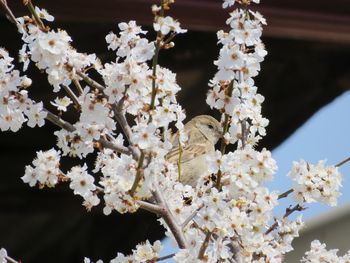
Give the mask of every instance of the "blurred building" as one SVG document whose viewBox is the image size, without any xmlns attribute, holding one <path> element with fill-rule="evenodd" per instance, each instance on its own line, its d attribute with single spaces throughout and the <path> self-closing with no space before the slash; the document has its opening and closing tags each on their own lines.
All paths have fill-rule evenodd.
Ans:
<svg viewBox="0 0 350 263">
<path fill-rule="evenodd" d="M 350 204 L 335 208 L 328 212 L 315 217 L 310 220 L 306 221 L 306 226 L 300 233 L 300 237 L 295 239 L 292 244 L 293 244 L 294 251 L 288 253 L 285 262 L 290 263 L 299 262 L 307 250 L 310 250 L 310 245 L 313 240 L 318 239 L 321 243 L 325 243 L 327 246 L 327 250 L 334 249 L 339 249 L 338 256 L 344 255 L 350 248 L 350 244 L 349 240 L 350 234 Z"/>
</svg>

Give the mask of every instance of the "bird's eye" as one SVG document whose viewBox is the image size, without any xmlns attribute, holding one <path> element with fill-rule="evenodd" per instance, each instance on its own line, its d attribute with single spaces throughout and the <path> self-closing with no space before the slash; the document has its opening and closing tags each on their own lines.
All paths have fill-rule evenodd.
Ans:
<svg viewBox="0 0 350 263">
<path fill-rule="evenodd" d="M 214 126 L 210 124 L 208 126 L 209 129 L 214 129 Z"/>
</svg>

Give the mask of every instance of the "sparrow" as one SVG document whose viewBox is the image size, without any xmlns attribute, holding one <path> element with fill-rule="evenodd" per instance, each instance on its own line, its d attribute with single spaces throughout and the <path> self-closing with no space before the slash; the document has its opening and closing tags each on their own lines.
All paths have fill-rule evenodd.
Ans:
<svg viewBox="0 0 350 263">
<path fill-rule="evenodd" d="M 170 152 L 166 156 L 166 160 L 177 165 L 180 170 L 179 175 L 179 181 L 184 184 L 190 185 L 194 188 L 196 186 L 199 178 L 204 177 L 208 175 L 207 156 L 213 154 L 215 151 L 215 145 L 222 136 L 222 128 L 219 122 L 214 118 L 208 115 L 198 115 L 184 125 L 184 131 L 189 138 L 181 148 L 179 144 L 179 133 L 174 134 L 171 140 L 173 147 Z"/>
</svg>

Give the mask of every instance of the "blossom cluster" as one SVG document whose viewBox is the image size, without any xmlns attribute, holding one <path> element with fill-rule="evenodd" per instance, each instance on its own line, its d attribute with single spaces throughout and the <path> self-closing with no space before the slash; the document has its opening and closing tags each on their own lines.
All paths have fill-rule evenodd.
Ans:
<svg viewBox="0 0 350 263">
<path fill-rule="evenodd" d="M 210 244 L 206 250 L 205 258 L 208 262 L 227 261 L 233 257 L 240 262 L 259 262 L 253 259 L 265 259 L 271 262 L 282 262 L 283 254 L 292 250 L 291 242 L 297 236 L 303 224 L 300 217 L 295 221 L 291 221 L 286 218 L 278 220 L 275 229 L 268 231 L 266 227 L 273 217 L 273 210 L 277 205 L 278 194 L 270 191 L 261 184 L 271 178 L 277 167 L 275 162 L 271 157 L 271 152 L 264 150 L 260 152 L 256 151 L 250 147 L 224 155 L 217 151 L 214 156 L 208 159 L 210 173 L 215 174 L 220 170 L 222 174 L 223 185 L 221 191 L 216 190 L 210 178 L 204 178 L 199 184 L 199 189 L 194 189 L 189 186 L 183 186 L 177 185 L 176 189 L 177 193 L 172 190 L 164 191 L 164 197 L 170 200 L 168 204 L 170 209 L 176 214 L 176 222 L 184 227 L 185 236 L 189 244 L 189 248 L 180 250 L 174 258 L 178 262 L 196 262 L 204 241 L 208 234 L 212 236 Z M 183 196 L 180 200 L 175 196 Z M 168 236 L 173 237 L 169 231 Z"/>
<path fill-rule="evenodd" d="M 337 255 L 338 249 L 334 249 L 328 250 L 326 248 L 326 244 L 322 243 L 318 240 L 313 240 L 315 241 L 312 241 L 310 250 L 306 252 L 304 257 L 302 258 L 301 262 L 304 263 L 310 263 L 327 262 L 346 263 L 350 262 L 350 250 L 344 255 L 343 256 L 339 256 Z"/>
<path fill-rule="evenodd" d="M 62 151 L 64 155 L 76 156 L 80 158 L 86 157 L 90 153 L 94 152 L 94 141 L 98 140 L 103 136 L 112 136 L 116 127 L 116 123 L 113 117 L 114 114 L 109 105 L 106 98 L 104 98 L 86 88 L 82 94 L 78 98 L 81 111 L 79 121 L 73 125 L 74 129 L 72 132 L 65 129 L 62 129 L 54 133 L 57 137 L 57 145 Z M 122 144 L 123 142 L 119 140 L 118 143 Z"/>
<path fill-rule="evenodd" d="M 264 100 L 263 96 L 257 93 L 257 88 L 254 84 L 253 78 L 257 75 L 260 70 L 260 65 L 267 53 L 260 38 L 262 34 L 262 25 L 266 25 L 266 22 L 260 13 L 241 9 L 238 8 L 230 13 L 230 17 L 226 22 L 231 28 L 229 32 L 217 31 L 218 41 L 222 46 L 220 50 L 219 58 L 213 63 L 217 66 L 218 70 L 214 77 L 210 82 L 211 89 L 208 94 L 207 98 L 207 102 L 210 107 L 217 109 L 229 117 L 230 127 L 228 131 L 224 136 L 227 143 L 234 143 L 238 141 L 238 144 L 247 143 L 254 146 L 262 137 L 266 135 L 266 127 L 268 124 L 268 120 L 261 116 L 261 105 Z M 226 0 L 224 7 L 229 6 Z"/>
<path fill-rule="evenodd" d="M 42 151 L 37 151 L 37 157 L 33 160 L 32 165 L 34 166 L 28 165 L 26 167 L 24 176 L 20 179 L 22 179 L 24 183 L 28 183 L 32 187 L 38 184 L 42 187 L 44 186 L 53 187 L 58 183 L 59 177 L 61 173 L 59 168 L 60 162 L 60 152 L 55 150 L 56 149 L 52 149 L 44 152 Z"/>
<path fill-rule="evenodd" d="M 178 243 L 181 248 L 173 257 L 176 262 L 265 262 L 278 263 L 283 261 L 284 254 L 292 250 L 291 244 L 303 225 L 301 217 L 291 221 L 286 215 L 281 218 L 274 218 L 273 211 L 278 204 L 278 194 L 264 186 L 265 182 L 272 179 L 278 167 L 269 150 L 263 149 L 259 151 L 253 148 L 265 133 L 268 120 L 261 115 L 261 107 L 264 97 L 258 93 L 253 78 L 260 72 L 260 64 L 267 53 L 261 40 L 262 26 L 267 23 L 260 13 L 247 10 L 248 5 L 259 0 L 243 1 L 244 8 L 232 11 L 227 23 L 231 28 L 229 32 L 218 31 L 218 43 L 222 46 L 215 64 L 219 69 L 209 84 L 211 88 L 206 99 L 209 106 L 220 111 L 224 129 L 222 149 L 207 157 L 208 175 L 199 179 L 196 186 L 186 185 L 179 182 L 179 167 L 167 161 L 167 155 L 173 146 L 186 145 L 187 136 L 183 131 L 184 111 L 177 101 L 176 95 L 180 90 L 175 73 L 159 65 L 157 60 L 160 50 L 173 47 L 172 39 L 177 34 L 186 32 L 174 18 L 163 14 L 173 0 L 164 0 L 161 6 L 153 6 L 152 10 L 155 16 L 153 28 L 157 34 L 156 40 L 150 41 L 145 37 L 146 33 L 135 21 L 118 23 L 119 33 L 110 33 L 106 36 L 107 48 L 115 52 L 116 60 L 101 64 L 94 53 L 90 55 L 78 53 L 71 45 L 72 39 L 65 30 L 52 30 L 41 21 L 53 21 L 54 17 L 48 14 L 46 10 L 35 7 L 35 12 L 41 20 L 26 17 L 16 19 L 24 42 L 20 57 L 26 71 L 30 59 L 40 69 L 47 73 L 49 82 L 57 93 L 63 87 L 70 97 L 58 97 L 51 103 L 60 113 L 59 121 L 61 129 L 55 132 L 58 150 L 38 151 L 31 165 L 27 165 L 22 180 L 31 186 L 52 187 L 58 183 L 67 181 L 74 194 L 81 196 L 84 200 L 83 205 L 89 210 L 103 201 L 105 215 L 109 215 L 114 209 L 120 213 L 135 212 L 142 206 L 162 216 L 159 220 L 166 230 L 166 235 Z M 27 119 L 29 126 L 42 126 L 47 115 L 41 103 L 35 103 L 29 99 L 26 89 L 31 83 L 28 78 L 19 75 L 6 51 L 0 48 L 0 129 L 17 131 Z M 335 166 L 326 167 L 322 161 L 313 166 L 303 161 L 294 164 L 289 176 L 297 183 L 293 190 L 298 201 L 305 202 L 319 201 L 334 205 L 339 194 L 341 176 Z M 152 246 L 148 240 L 143 244 L 138 244 L 129 257 L 119 253 L 111 262 L 155 262 L 159 257 L 161 242 L 157 240 Z M 67 155 L 83 159 L 92 152 L 97 155 L 92 173 L 86 164 L 75 166 L 65 173 L 60 170 L 60 158 Z M 79 116 L 75 123 L 67 123 L 60 118 L 73 102 Z M 86 72 L 91 67 L 100 75 L 103 85 L 90 78 Z M 321 245 L 313 242 L 314 249 L 305 257 L 314 260 Z M 174 123 L 178 131 L 178 141 L 174 142 L 170 127 Z M 237 145 L 235 152 L 225 153 L 225 146 L 231 143 Z M 224 0 L 223 7 L 227 8 L 242 1 Z M 78 92 L 77 96 L 69 87 L 73 84 Z M 182 237 L 184 243 L 180 246 L 179 241 Z M 87 257 L 84 262 L 92 262 Z"/>
<path fill-rule="evenodd" d="M 45 123 L 44 119 L 47 113 L 43 111 L 43 106 L 42 102 L 36 103 L 28 97 L 28 91 L 26 90 L 32 83 L 31 79 L 25 76 L 20 76 L 20 72 L 14 69 L 13 59 L 4 48 L 0 48 L 0 129 L 3 131 L 10 130 L 14 132 L 18 131 L 27 120 L 28 127 L 43 126 Z"/>
<path fill-rule="evenodd" d="M 26 70 L 31 59 L 39 69 L 43 70 L 47 73 L 49 82 L 54 88 L 54 92 L 58 92 L 61 88 L 61 85 L 69 85 L 72 78 L 77 78 L 75 70 L 81 70 L 92 65 L 98 67 L 98 62 L 95 55 L 88 55 L 77 52 L 70 44 L 72 40 L 66 31 L 62 30 L 55 31 L 43 28 L 32 22 L 32 20 L 25 17 L 17 19 L 18 23 L 19 32 L 22 33 L 22 40 L 25 42 L 20 51 L 21 60 L 24 64 L 24 71 Z M 46 10 L 42 10 L 37 7 L 35 9 L 38 15 L 42 20 L 53 21 L 54 19 Z"/>
<path fill-rule="evenodd" d="M 339 190 L 341 186 L 342 176 L 339 172 L 337 167 L 333 166 L 325 166 L 325 161 L 320 161 L 316 164 L 310 164 L 302 160 L 298 162 L 293 162 L 293 166 L 291 170 L 288 175 L 294 182 L 294 198 L 299 202 L 304 203 L 319 202 L 327 204 L 334 206 L 337 204 L 337 199 L 341 194 Z"/>
<path fill-rule="evenodd" d="M 89 210 L 94 206 L 98 205 L 100 201 L 95 192 L 97 188 L 95 184 L 94 183 L 95 180 L 93 176 L 88 173 L 86 164 L 85 163 L 83 167 L 79 166 L 72 167 L 70 171 L 66 173 L 66 177 L 70 180 L 70 187 L 74 192 L 74 194 L 79 195 L 83 197 L 85 201 L 84 206 Z"/>
<path fill-rule="evenodd" d="M 115 263 L 136 262 L 152 262 L 156 261 L 159 256 L 159 253 L 162 248 L 161 243 L 160 241 L 155 241 L 152 246 L 148 240 L 147 239 L 145 243 L 138 244 L 135 249 L 133 249 L 132 254 L 126 256 L 122 253 L 118 253 L 117 257 L 111 260 L 110 259 L 110 263 Z M 89 258 L 85 258 L 83 263 L 92 263 L 92 262 Z M 94 263 L 101 263 L 104 261 L 100 260 L 99 260 Z"/>
</svg>

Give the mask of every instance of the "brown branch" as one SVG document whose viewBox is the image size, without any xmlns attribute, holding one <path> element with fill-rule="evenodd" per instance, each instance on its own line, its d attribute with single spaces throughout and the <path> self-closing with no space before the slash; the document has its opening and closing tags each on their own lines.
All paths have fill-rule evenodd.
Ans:
<svg viewBox="0 0 350 263">
<path fill-rule="evenodd" d="M 75 131 L 75 127 L 70 123 L 64 120 L 58 116 L 45 109 L 43 110 L 47 112 L 47 114 L 46 119 L 57 126 L 70 132 L 71 132 Z M 100 139 L 96 142 L 99 142 L 103 147 L 111 149 L 121 153 L 128 154 L 130 154 L 131 153 L 128 148 L 121 146 L 117 146 L 111 142 L 104 139 Z"/>
<path fill-rule="evenodd" d="M 141 209 L 143 209 L 150 212 L 158 215 L 162 215 L 165 211 L 166 210 L 162 207 L 158 205 L 154 204 L 144 201 L 140 201 L 142 200 L 138 201 L 137 202 Z"/>
<path fill-rule="evenodd" d="M 120 125 L 130 145 L 132 145 L 131 138 L 132 131 L 131 130 L 130 126 L 127 121 L 125 117 L 125 114 L 122 107 L 123 105 L 124 99 L 120 100 L 117 105 L 112 105 L 112 109 L 114 113 L 115 117 L 117 121 Z M 84 73 L 78 70 L 76 70 L 77 75 L 83 79 L 90 87 L 97 89 L 102 92 L 104 91 L 105 87 L 100 84 L 94 80 Z"/>
<path fill-rule="evenodd" d="M 123 146 L 117 146 L 113 143 L 107 140 L 103 139 L 99 139 L 98 141 L 104 148 L 108 148 L 120 153 L 129 155 L 130 154 L 132 153 L 129 149 Z"/>
<path fill-rule="evenodd" d="M 193 219 L 204 206 L 204 204 L 203 204 L 197 208 L 185 221 L 181 224 L 182 229 L 184 229 L 188 224 L 192 219 L 193 221 Z"/>
<path fill-rule="evenodd" d="M 202 260 L 204 258 L 205 252 L 209 244 L 210 239 L 212 235 L 212 232 L 210 231 L 208 231 L 206 235 L 205 239 L 199 251 L 198 258 L 198 259 Z"/>
<path fill-rule="evenodd" d="M 350 157 L 349 157 L 344 160 L 336 164 L 335 167 L 339 167 L 348 162 L 349 160 L 350 162 Z"/>
<path fill-rule="evenodd" d="M 307 208 L 302 207 L 300 204 L 296 204 L 293 208 L 288 207 L 286 210 L 285 214 L 284 214 L 283 218 L 285 218 L 292 214 L 293 212 L 298 211 L 302 211 L 306 209 Z M 277 221 L 269 227 L 265 233 L 265 235 L 269 234 L 271 232 L 278 226 L 278 222 Z"/>
<path fill-rule="evenodd" d="M 180 226 L 176 223 L 175 219 L 167 205 L 157 185 L 155 185 L 155 191 L 153 192 L 153 196 L 156 201 L 159 205 L 165 209 L 161 216 L 163 216 L 162 217 L 172 233 L 180 249 L 186 249 L 188 246 L 184 235 Z"/>
<path fill-rule="evenodd" d="M 83 89 L 80 84 L 80 82 L 75 78 L 72 79 L 72 80 L 78 91 L 80 95 L 83 94 Z"/>
<path fill-rule="evenodd" d="M 65 85 L 63 85 L 64 90 L 66 91 L 69 96 L 73 101 L 77 108 L 78 109 L 82 108 L 81 107 L 81 106 L 77 97 L 74 93 L 69 86 Z"/>
<path fill-rule="evenodd" d="M 145 156 L 144 152 L 142 150 L 141 153 L 140 157 L 138 161 L 138 165 L 136 174 L 135 179 L 131 188 L 129 191 L 129 193 L 132 197 L 136 191 L 138 186 L 140 182 L 143 178 L 143 163 Z"/>
<path fill-rule="evenodd" d="M 286 197 L 295 190 L 292 189 L 290 189 L 288 190 L 283 193 L 279 195 L 278 196 L 278 200 Z"/>
<path fill-rule="evenodd" d="M 70 132 L 72 132 L 76 129 L 75 128 L 72 124 L 68 122 L 63 120 L 63 119 L 56 115 L 45 109 L 44 110 L 47 114 L 46 119 L 57 126 Z"/>
<path fill-rule="evenodd" d="M 223 125 L 223 129 L 222 136 L 223 136 L 227 133 L 229 128 L 230 120 L 229 114 L 225 113 L 224 115 L 225 117 Z M 221 190 L 222 185 L 221 180 L 222 176 L 222 172 L 220 169 L 217 175 L 216 188 L 219 190 Z M 230 83 L 227 91 L 227 95 L 230 99 L 232 96 L 233 91 L 234 87 L 234 81 L 231 81 L 231 83 Z M 227 145 L 224 139 L 222 137 L 220 149 L 222 155 L 225 154 Z"/>
<path fill-rule="evenodd" d="M 20 263 L 20 261 L 18 261 L 8 256 L 6 256 L 5 259 L 6 259 L 8 263 Z"/>
<path fill-rule="evenodd" d="M 132 132 L 130 126 L 127 121 L 125 116 L 125 112 L 123 111 L 122 107 L 114 105 L 113 104 L 112 109 L 113 111 L 116 119 L 119 124 L 121 127 L 130 145 L 132 145 L 131 138 Z M 119 106 L 119 103 L 118 104 Z"/>
<path fill-rule="evenodd" d="M 22 2 L 25 4 L 23 5 L 27 6 L 28 9 L 33 16 L 35 21 L 39 27 L 42 31 L 46 32 L 48 31 L 45 27 L 45 26 L 43 22 L 37 13 L 36 14 L 35 8 L 32 3 L 31 0 L 27 0 Z"/>
<path fill-rule="evenodd" d="M 8 7 L 7 2 L 6 0 L 0 0 L 0 4 L 3 8 L 5 12 L 6 16 L 6 17 L 9 21 L 17 26 L 19 26 L 19 24 L 10 8 Z"/>
<path fill-rule="evenodd" d="M 94 80 L 84 73 L 77 69 L 76 68 L 76 72 L 79 77 L 80 77 L 91 87 L 99 90 L 102 91 L 106 88 Z"/>
<path fill-rule="evenodd" d="M 162 257 L 160 257 L 155 261 L 157 262 L 172 258 L 173 257 L 176 255 L 173 253 Z M 150 263 L 152 262 L 151 260 Z"/>
</svg>

